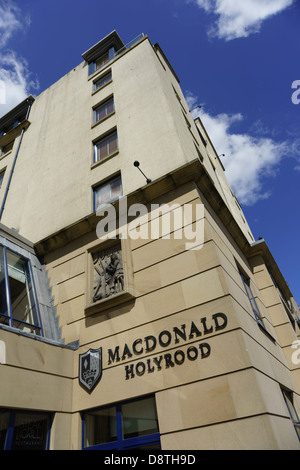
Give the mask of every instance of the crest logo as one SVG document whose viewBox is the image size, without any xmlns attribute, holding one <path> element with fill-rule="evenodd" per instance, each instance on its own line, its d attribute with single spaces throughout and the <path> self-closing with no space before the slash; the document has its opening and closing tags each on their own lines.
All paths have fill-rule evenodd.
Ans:
<svg viewBox="0 0 300 470">
<path fill-rule="evenodd" d="M 102 349 L 101 347 L 97 349 L 90 349 L 85 353 L 79 355 L 79 381 L 81 385 L 89 391 L 90 391 L 94 388 L 101 378 L 102 374 Z"/>
</svg>

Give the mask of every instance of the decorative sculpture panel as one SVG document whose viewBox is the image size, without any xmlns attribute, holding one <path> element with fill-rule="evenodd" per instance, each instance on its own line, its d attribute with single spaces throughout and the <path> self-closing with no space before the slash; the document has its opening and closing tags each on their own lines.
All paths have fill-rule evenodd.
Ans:
<svg viewBox="0 0 300 470">
<path fill-rule="evenodd" d="M 122 255 L 120 244 L 92 254 L 93 260 L 93 278 L 94 282 L 93 291 L 93 302 L 107 298 L 124 290 L 124 279 Z"/>
</svg>

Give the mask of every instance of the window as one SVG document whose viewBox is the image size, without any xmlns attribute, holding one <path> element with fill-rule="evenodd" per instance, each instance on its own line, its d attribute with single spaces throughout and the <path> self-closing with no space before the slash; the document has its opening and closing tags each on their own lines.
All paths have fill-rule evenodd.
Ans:
<svg viewBox="0 0 300 470">
<path fill-rule="evenodd" d="M 94 145 L 94 162 L 97 162 L 101 160 L 118 150 L 118 142 L 117 131 L 114 131 L 97 141 Z"/>
<path fill-rule="evenodd" d="M 0 450 L 47 450 L 49 447 L 49 440 L 51 417 L 49 414 L 34 412 L 9 410 L 5 409 L 6 410 L 0 410 Z"/>
<path fill-rule="evenodd" d="M 1 148 L 1 152 L 0 157 L 4 156 L 6 154 L 11 151 L 13 147 L 14 141 L 13 141 L 9 143 L 8 144 Z"/>
<path fill-rule="evenodd" d="M 196 124 L 196 126 L 197 130 L 202 143 L 206 148 L 207 146 L 207 142 L 204 138 L 200 130 Z"/>
<path fill-rule="evenodd" d="M 112 80 L 112 75 L 111 71 L 106 74 L 101 76 L 99 79 L 95 81 L 93 85 L 94 85 L 94 91 L 98 90 L 99 89 Z"/>
<path fill-rule="evenodd" d="M 5 247 L 0 247 L 0 284 L 1 288 L 0 293 L 0 325 L 7 325 L 21 330 L 25 332 L 33 333 L 38 335 L 42 335 L 42 330 L 39 315 L 39 311 L 34 287 L 32 277 L 30 262 L 24 258 Z"/>
<path fill-rule="evenodd" d="M 4 170 L 0 172 L 0 188 L 1 188 L 3 183 L 5 172 L 5 170 Z"/>
<path fill-rule="evenodd" d="M 98 122 L 109 115 L 114 112 L 114 102 L 113 97 L 110 98 L 102 103 L 94 109 L 93 114 L 93 118 L 94 124 Z"/>
<path fill-rule="evenodd" d="M 99 69 L 104 66 L 115 57 L 115 48 L 111 47 L 104 53 L 99 56 L 95 59 L 94 59 L 89 62 L 89 75 L 90 75 L 95 72 Z"/>
<path fill-rule="evenodd" d="M 293 396 L 292 392 L 288 391 L 289 390 L 282 389 L 283 396 L 290 415 L 292 421 L 297 435 L 299 440 L 300 440 L 300 423 L 298 415 L 293 402 Z"/>
<path fill-rule="evenodd" d="M 84 413 L 83 418 L 83 448 L 88 449 L 97 449 L 101 450 L 110 449 L 152 449 L 160 449 L 160 438 L 154 397 L 150 397 L 128 402 Z"/>
<path fill-rule="evenodd" d="M 109 55 L 107 51 L 105 54 L 104 54 L 95 61 L 96 70 L 106 64 L 109 60 Z"/>
<path fill-rule="evenodd" d="M 295 328 L 295 319 L 296 317 L 296 320 L 298 316 L 297 314 L 293 309 L 291 302 L 288 301 L 282 290 L 279 286 L 274 277 L 269 266 L 267 265 L 266 265 L 268 272 L 275 287 L 279 295 L 281 301 L 293 326 L 294 330 Z M 294 319 L 293 313 L 295 315 Z"/>
<path fill-rule="evenodd" d="M 122 196 L 122 186 L 121 175 L 118 176 L 95 188 L 94 191 L 94 210 L 96 211 L 99 206 L 104 204 L 108 204 L 117 200 Z"/>
<path fill-rule="evenodd" d="M 250 284 L 250 279 L 247 277 L 240 271 L 240 273 L 244 287 L 250 302 L 250 304 L 256 320 L 258 324 L 265 328 L 264 325 L 262 318 L 253 294 L 252 291 Z"/>
<path fill-rule="evenodd" d="M 22 122 L 26 119 L 26 112 L 25 114 L 20 116 L 14 121 L 13 121 L 9 124 L 3 129 L 2 129 L 0 133 L 0 137 L 1 137 L 6 134 L 13 129 L 14 129 Z"/>
</svg>

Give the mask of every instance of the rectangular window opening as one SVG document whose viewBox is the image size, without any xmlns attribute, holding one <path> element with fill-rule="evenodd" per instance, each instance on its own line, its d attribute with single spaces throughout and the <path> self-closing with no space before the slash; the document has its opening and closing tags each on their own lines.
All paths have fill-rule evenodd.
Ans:
<svg viewBox="0 0 300 470">
<path fill-rule="evenodd" d="M 101 54 L 97 57 L 96 58 L 91 60 L 88 64 L 88 74 L 90 75 L 92 74 L 103 67 L 115 57 L 115 48 L 111 46 L 106 52 Z"/>
<path fill-rule="evenodd" d="M 109 98 L 109 99 L 102 103 L 98 106 L 94 108 L 93 113 L 93 119 L 94 123 L 96 123 L 100 121 L 114 112 L 115 108 L 114 107 L 114 101 L 113 97 Z"/>
<path fill-rule="evenodd" d="M 51 415 L 46 413 L 12 410 L 0 410 L 0 450 L 47 450 L 49 447 L 49 440 L 51 421 Z"/>
<path fill-rule="evenodd" d="M 107 74 L 103 75 L 93 83 L 93 87 L 94 91 L 96 91 L 101 88 L 105 85 L 112 80 L 112 74 L 110 70 Z"/>
<path fill-rule="evenodd" d="M 8 143 L 8 144 L 1 148 L 0 157 L 1 157 L 7 154 L 12 151 L 13 146 L 14 142 L 13 140 L 12 142 Z"/>
<path fill-rule="evenodd" d="M 0 172 L 0 188 L 1 188 L 3 183 L 5 172 L 5 170 L 4 170 Z"/>
<path fill-rule="evenodd" d="M 114 178 L 98 186 L 94 190 L 94 210 L 96 211 L 100 205 L 108 204 L 114 202 L 122 196 L 122 184 L 121 175 L 119 175 Z"/>
<path fill-rule="evenodd" d="M 260 312 L 251 288 L 250 282 L 250 278 L 249 278 L 241 271 L 239 271 L 243 284 L 251 306 L 253 312 L 256 320 L 258 324 L 262 326 L 265 330 L 265 326 Z"/>
<path fill-rule="evenodd" d="M 94 163 L 100 161 L 111 154 L 118 150 L 118 139 L 117 132 L 116 130 L 111 133 L 107 135 L 99 140 L 94 144 Z"/>
<path fill-rule="evenodd" d="M 298 414 L 295 408 L 293 398 L 293 394 L 292 392 L 282 388 L 281 390 L 291 419 L 293 423 L 298 439 L 300 440 L 300 422 Z"/>
<path fill-rule="evenodd" d="M 155 401 L 154 397 L 146 397 L 148 398 L 139 399 L 96 410 L 89 411 L 83 414 L 83 448 L 92 448 L 101 450 L 110 449 L 130 449 L 134 448 L 139 449 L 160 449 L 160 439 Z"/>
<path fill-rule="evenodd" d="M 106 53 L 99 57 L 95 62 L 96 66 L 96 70 L 106 64 L 109 60 L 109 55 L 107 51 Z"/>
<path fill-rule="evenodd" d="M 31 271 L 30 262 L 19 255 L 4 247 L 0 247 L 0 279 L 1 283 L 0 298 L 0 323 L 10 326 L 28 333 L 32 333 L 38 335 L 42 335 L 42 329 L 40 323 L 38 309 Z"/>
<path fill-rule="evenodd" d="M 150 398 L 136 402 L 132 402 L 122 405 L 122 421 L 123 435 L 124 439 L 142 436 L 149 434 L 156 433 L 158 430 L 157 420 L 155 407 L 154 405 L 153 398 Z"/>
</svg>

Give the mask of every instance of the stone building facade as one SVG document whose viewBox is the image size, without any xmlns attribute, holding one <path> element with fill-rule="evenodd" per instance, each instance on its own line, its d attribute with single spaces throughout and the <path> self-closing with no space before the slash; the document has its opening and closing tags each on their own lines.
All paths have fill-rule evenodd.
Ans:
<svg viewBox="0 0 300 470">
<path fill-rule="evenodd" d="M 126 46 L 115 30 L 83 54 L 81 63 L 37 97 L 30 96 L 0 120 L 0 202 L 1 292 L 0 333 L 0 442 L 3 449 L 160 449 L 164 450 L 255 449 L 299 449 L 299 311 L 292 294 L 265 241 L 255 240 L 239 204 L 227 181 L 223 166 L 200 119 L 193 119 L 185 101 L 178 78 L 160 47 L 143 34 Z"/>
</svg>

